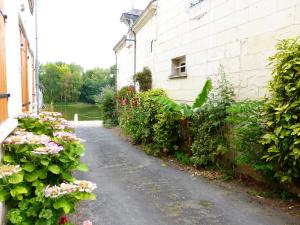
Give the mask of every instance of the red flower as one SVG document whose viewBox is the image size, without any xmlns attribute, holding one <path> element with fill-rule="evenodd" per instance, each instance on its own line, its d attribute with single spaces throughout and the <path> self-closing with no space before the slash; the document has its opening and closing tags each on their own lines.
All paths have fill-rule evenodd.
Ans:
<svg viewBox="0 0 300 225">
<path fill-rule="evenodd" d="M 68 218 L 66 216 L 62 216 L 60 219 L 59 224 L 60 225 L 68 223 Z"/>
<path fill-rule="evenodd" d="M 125 99 L 121 101 L 121 105 L 124 106 L 127 104 L 127 100 Z"/>
</svg>

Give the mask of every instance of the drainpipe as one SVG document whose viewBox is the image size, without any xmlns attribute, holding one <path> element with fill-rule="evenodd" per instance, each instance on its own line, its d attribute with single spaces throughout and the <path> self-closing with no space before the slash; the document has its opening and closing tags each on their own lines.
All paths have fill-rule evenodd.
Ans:
<svg viewBox="0 0 300 225">
<path fill-rule="evenodd" d="M 118 68 L 118 57 L 117 52 L 118 51 L 114 50 L 116 63 L 116 68 L 115 83 L 115 90 L 117 93 L 118 88 L 117 90 L 117 85 L 118 71 L 119 71 Z"/>
<path fill-rule="evenodd" d="M 35 69 L 36 87 L 36 95 L 37 109 L 37 113 L 39 113 L 40 109 L 40 104 L 39 81 L 39 66 L 38 49 L 38 5 L 37 7 L 38 0 L 35 0 L 35 43 L 36 47 L 35 64 Z"/>
<path fill-rule="evenodd" d="M 137 71 L 136 72 L 137 68 L 137 44 L 136 33 L 131 27 L 131 30 L 134 35 L 134 75 L 135 75 Z"/>
<path fill-rule="evenodd" d="M 118 51 L 114 50 L 115 53 L 116 67 L 115 83 L 115 93 L 116 101 L 115 105 L 116 109 L 115 114 L 118 119 L 118 113 L 119 105 L 118 98 L 118 94 L 117 81 L 119 72 L 118 65 L 118 57 L 117 52 Z"/>
<path fill-rule="evenodd" d="M 134 75 L 136 74 L 137 70 L 137 45 L 136 32 L 131 28 L 133 27 L 130 27 L 130 31 L 133 33 L 134 37 L 134 39 L 127 39 L 126 37 L 126 41 L 130 41 L 134 42 Z M 134 86 L 136 89 L 136 84 L 134 81 Z"/>
</svg>

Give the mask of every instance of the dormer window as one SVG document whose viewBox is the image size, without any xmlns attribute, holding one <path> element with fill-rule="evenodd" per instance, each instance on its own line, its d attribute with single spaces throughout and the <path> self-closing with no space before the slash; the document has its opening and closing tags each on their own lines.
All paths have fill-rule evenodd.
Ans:
<svg viewBox="0 0 300 225">
<path fill-rule="evenodd" d="M 189 8 L 192 8 L 198 5 L 205 0 L 189 0 Z"/>
<path fill-rule="evenodd" d="M 141 10 L 135 9 L 133 9 L 125 13 L 123 13 L 120 19 L 120 21 L 124 23 L 130 28 L 132 27 L 134 23 L 138 20 L 139 16 L 141 15 L 143 11 Z"/>
<path fill-rule="evenodd" d="M 34 0 L 28 0 L 29 7 L 31 14 L 33 14 L 34 8 Z"/>
</svg>

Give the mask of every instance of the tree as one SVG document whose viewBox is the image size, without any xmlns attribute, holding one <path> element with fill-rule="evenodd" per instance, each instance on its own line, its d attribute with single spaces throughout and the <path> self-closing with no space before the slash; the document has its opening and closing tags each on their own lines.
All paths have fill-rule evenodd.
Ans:
<svg viewBox="0 0 300 225">
<path fill-rule="evenodd" d="M 74 102 L 78 101 L 81 92 L 82 84 L 82 69 L 79 65 L 73 64 L 66 64 L 62 62 L 58 62 L 56 63 L 50 63 L 40 66 L 40 80 L 43 88 L 44 100 L 46 103 L 53 102 Z"/>
<path fill-rule="evenodd" d="M 97 68 L 89 70 L 85 72 L 81 66 L 73 63 L 71 64 L 67 64 L 63 62 L 58 62 L 54 63 L 49 63 L 40 66 L 40 79 L 44 96 L 44 100 L 46 103 L 55 102 L 76 102 L 80 101 L 90 103 L 95 103 L 96 97 L 100 95 L 102 91 L 102 89 L 108 86 L 113 87 L 115 82 L 116 72 L 117 71 L 116 66 L 113 66 L 108 69 Z"/>
<path fill-rule="evenodd" d="M 103 88 L 107 86 L 112 86 L 113 81 L 110 77 L 110 69 L 106 69 L 97 68 L 90 70 L 86 71 L 83 75 L 83 84 L 80 99 L 81 101 L 91 103 L 95 103 L 96 97 L 101 93 Z"/>
</svg>

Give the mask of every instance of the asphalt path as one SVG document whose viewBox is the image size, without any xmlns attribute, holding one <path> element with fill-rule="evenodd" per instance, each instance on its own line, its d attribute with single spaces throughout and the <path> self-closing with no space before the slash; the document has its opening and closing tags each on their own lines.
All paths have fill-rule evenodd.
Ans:
<svg viewBox="0 0 300 225">
<path fill-rule="evenodd" d="M 77 214 L 73 216 L 74 222 L 79 225 L 83 220 L 90 219 L 94 225 L 292 225 L 297 224 L 292 217 L 250 201 L 249 196 L 222 188 L 204 178 L 191 176 L 190 174 L 172 167 L 166 166 L 160 159 L 149 156 L 136 147 L 122 139 L 115 132 L 90 123 L 86 125 L 84 123 L 76 126 L 76 132 L 79 137 L 85 139 L 86 153 L 82 160 L 89 165 L 90 169 L 88 173 L 75 173 L 77 178 L 96 182 L 98 187 L 95 191 L 98 200 L 80 203 Z"/>
</svg>

